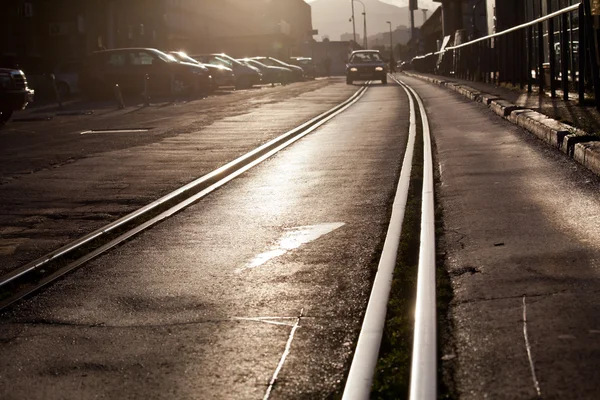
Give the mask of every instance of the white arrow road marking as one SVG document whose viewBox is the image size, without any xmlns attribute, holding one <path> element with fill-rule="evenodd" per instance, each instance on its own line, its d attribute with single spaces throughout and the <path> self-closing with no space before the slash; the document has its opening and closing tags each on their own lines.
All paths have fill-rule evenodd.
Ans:
<svg viewBox="0 0 600 400">
<path fill-rule="evenodd" d="M 315 225 L 300 227 L 290 228 L 274 247 L 267 251 L 258 255 L 251 261 L 242 268 L 235 271 L 239 273 L 247 269 L 256 268 L 277 257 L 281 256 L 290 251 L 298 248 L 303 245 L 316 240 L 325 235 L 339 228 L 346 224 L 337 222 L 339 223 L 330 223 Z"/>
</svg>

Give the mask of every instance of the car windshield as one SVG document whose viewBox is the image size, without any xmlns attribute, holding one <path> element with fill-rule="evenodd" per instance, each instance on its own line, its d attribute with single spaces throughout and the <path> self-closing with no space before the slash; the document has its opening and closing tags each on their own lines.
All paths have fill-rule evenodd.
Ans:
<svg viewBox="0 0 600 400">
<path fill-rule="evenodd" d="M 198 64 L 199 62 L 186 54 L 187 53 L 181 52 L 170 52 L 169 55 L 179 60 L 180 61 L 191 63 Z"/>
<path fill-rule="evenodd" d="M 275 63 L 274 66 L 288 67 L 290 65 L 277 59 L 271 58 L 271 60 Z"/>
<path fill-rule="evenodd" d="M 357 53 L 353 54 L 350 60 L 350 63 L 365 63 L 378 62 L 382 61 L 380 57 L 379 53 L 370 52 L 368 53 Z"/>
<path fill-rule="evenodd" d="M 224 65 L 229 67 L 232 68 L 234 65 L 239 66 L 243 65 L 242 63 L 235 59 L 225 54 L 221 54 L 214 57 L 216 58 L 223 61 L 229 65 Z"/>
<path fill-rule="evenodd" d="M 257 60 L 244 60 L 251 65 L 262 68 L 266 68 L 268 66 Z"/>
<path fill-rule="evenodd" d="M 152 55 L 153 55 L 168 63 L 179 62 L 176 58 L 171 55 L 164 53 L 158 50 L 154 50 L 156 51 L 152 51 Z"/>
</svg>

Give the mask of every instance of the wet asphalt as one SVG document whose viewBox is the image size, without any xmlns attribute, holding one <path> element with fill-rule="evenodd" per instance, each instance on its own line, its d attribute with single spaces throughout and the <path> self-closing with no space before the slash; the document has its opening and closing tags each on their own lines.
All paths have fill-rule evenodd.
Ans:
<svg viewBox="0 0 600 400">
<path fill-rule="evenodd" d="M 152 104 L 148 107 L 129 107 L 125 110 L 101 109 L 95 114 L 87 116 L 59 117 L 47 122 L 11 122 L 0 134 L 0 272 L 5 273 L 107 224 L 204 175 L 344 101 L 359 88 L 341 84 L 342 79 L 303 82 L 290 85 L 221 93 L 206 99 L 174 104 Z M 153 128 L 144 132 L 80 133 L 93 129 L 143 128 Z"/>
<path fill-rule="evenodd" d="M 0 317 L 0 399 L 115 399 L 252 399 L 327 398 L 340 391 L 357 335 L 387 226 L 391 204 L 408 133 L 408 107 L 404 92 L 397 85 L 374 85 L 356 105 L 327 124 L 179 214 L 71 274 Z M 260 140 L 255 137 L 238 146 L 240 136 L 275 120 L 296 121 L 315 103 L 324 103 L 316 90 L 304 103 L 297 100 L 264 106 L 258 114 L 248 113 L 227 118 L 195 134 L 216 139 L 211 150 L 204 148 L 188 159 L 173 156 L 181 146 L 191 155 L 194 135 L 166 139 L 150 145 L 147 162 L 161 159 L 160 168 L 144 168 L 144 160 L 129 164 L 146 184 L 154 182 L 152 176 L 181 168 L 181 164 L 203 159 L 205 169 L 214 164 L 207 155 L 226 151 L 230 157 Z M 359 88 L 338 84 L 327 89 L 351 92 Z M 118 163 L 128 159 L 119 153 Z M 88 166 L 80 171 L 94 171 Z"/>
<path fill-rule="evenodd" d="M 600 179 L 584 168 L 530 134 L 493 114 L 488 108 L 444 89 L 403 75 L 402 80 L 414 87 L 424 100 L 432 126 L 440 183 L 437 188 L 437 199 L 443 212 L 444 234 L 440 247 L 454 290 L 449 319 L 451 334 L 444 337 L 442 366 L 453 379 L 449 382 L 459 399 L 600 399 Z"/>
</svg>

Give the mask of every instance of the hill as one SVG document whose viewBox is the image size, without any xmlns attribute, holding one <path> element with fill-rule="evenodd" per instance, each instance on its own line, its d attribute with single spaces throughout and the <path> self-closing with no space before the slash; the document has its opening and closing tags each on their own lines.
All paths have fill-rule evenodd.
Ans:
<svg viewBox="0 0 600 400">
<path fill-rule="evenodd" d="M 310 3 L 312 8 L 313 28 L 319 30 L 319 38 L 327 36 L 334 41 L 340 40 L 341 33 L 352 33 L 352 23 L 350 22 L 351 12 L 350 0 L 316 0 Z M 389 27 L 386 21 L 391 21 L 393 30 L 400 25 L 409 26 L 410 24 L 408 7 L 399 7 L 376 0 L 362 0 L 365 5 L 367 17 L 367 32 L 369 36 L 373 35 L 380 32 L 387 32 Z M 356 33 L 363 37 L 363 8 L 360 3 L 355 2 Z M 422 24 L 423 16 L 421 11 L 415 11 L 415 26 L 419 26 Z"/>
</svg>

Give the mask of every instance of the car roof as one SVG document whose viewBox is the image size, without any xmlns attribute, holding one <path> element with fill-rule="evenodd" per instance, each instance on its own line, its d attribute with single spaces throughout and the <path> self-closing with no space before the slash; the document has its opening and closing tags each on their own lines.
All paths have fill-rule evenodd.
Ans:
<svg viewBox="0 0 600 400">
<path fill-rule="evenodd" d="M 153 48 L 136 47 L 132 47 L 130 48 L 124 48 L 110 49 L 95 51 L 91 54 L 100 54 L 113 52 L 132 51 L 156 51 L 160 52 L 160 50 Z"/>
<path fill-rule="evenodd" d="M 356 50 L 352 52 L 352 54 L 359 53 L 380 53 L 380 51 L 378 50 Z"/>
</svg>

